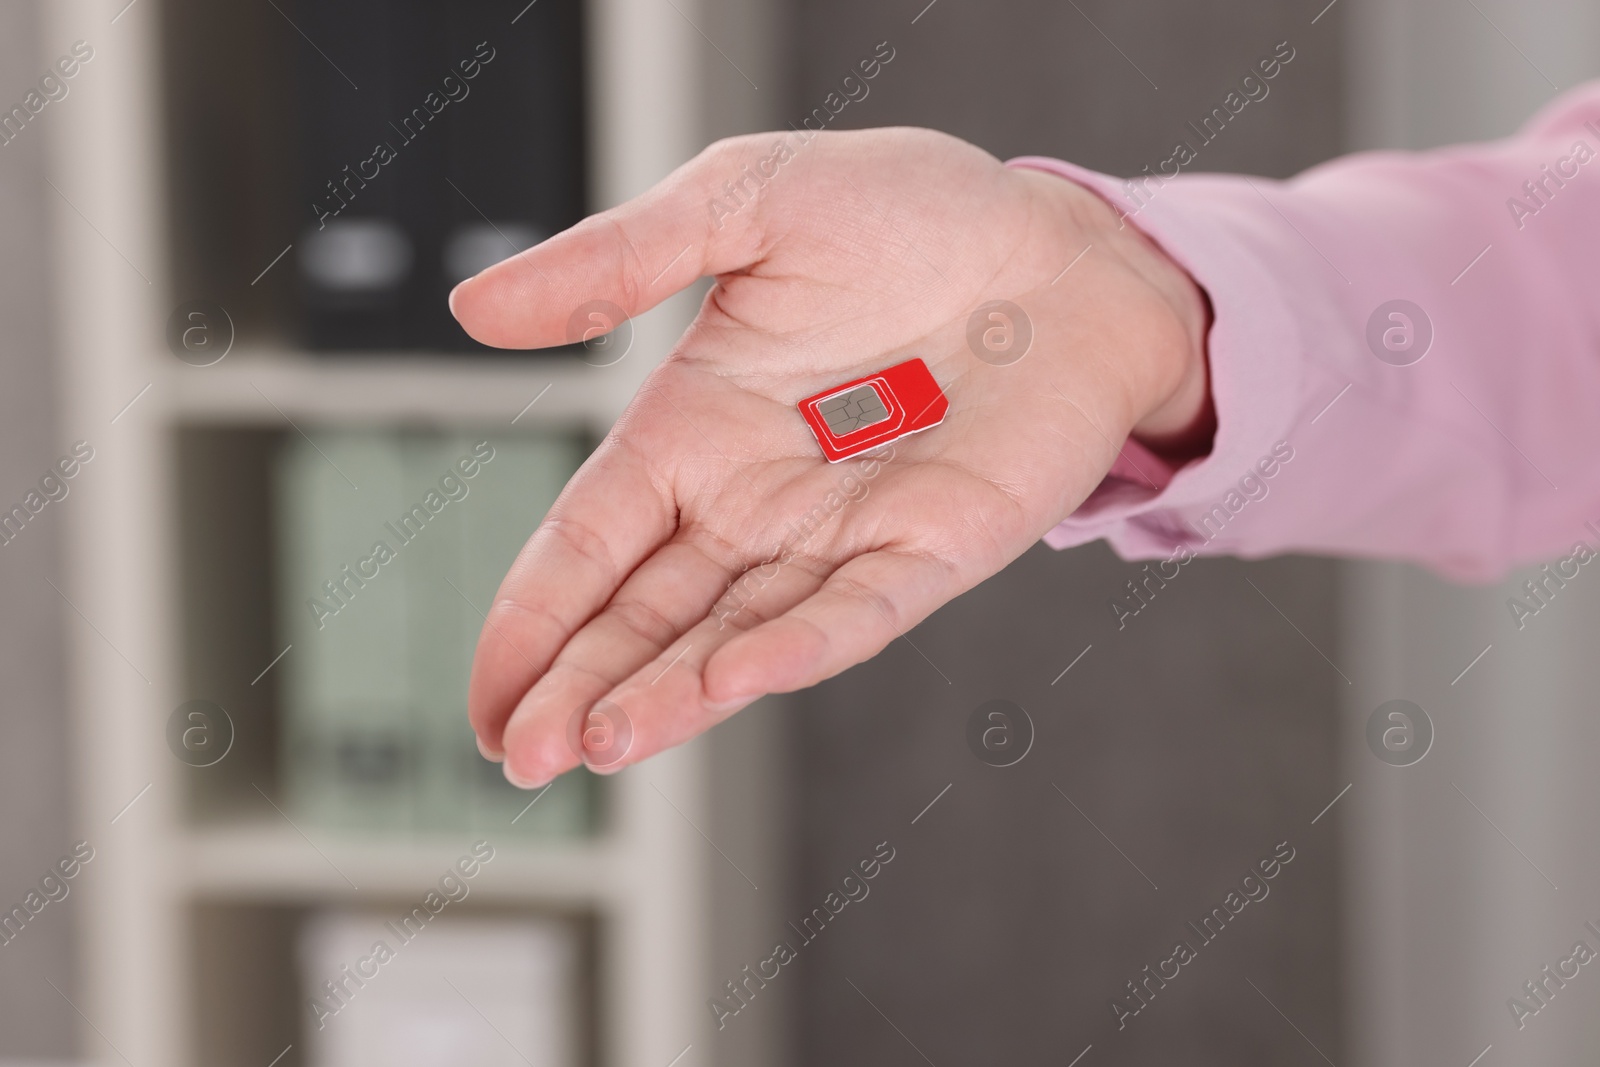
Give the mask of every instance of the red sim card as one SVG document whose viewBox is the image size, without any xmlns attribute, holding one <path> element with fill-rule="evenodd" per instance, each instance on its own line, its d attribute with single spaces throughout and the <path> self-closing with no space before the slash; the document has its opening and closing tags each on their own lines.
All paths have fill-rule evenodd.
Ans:
<svg viewBox="0 0 1600 1067">
<path fill-rule="evenodd" d="M 829 462 L 837 462 L 941 423 L 950 405 L 923 360 L 915 358 L 877 373 L 848 382 L 799 402 L 797 406 L 813 432 Z"/>
</svg>

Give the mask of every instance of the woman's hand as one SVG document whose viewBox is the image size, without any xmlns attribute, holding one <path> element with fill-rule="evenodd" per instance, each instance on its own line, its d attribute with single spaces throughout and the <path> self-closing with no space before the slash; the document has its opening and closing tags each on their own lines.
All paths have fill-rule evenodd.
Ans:
<svg viewBox="0 0 1600 1067">
<path fill-rule="evenodd" d="M 601 699 L 625 711 L 633 732 L 627 751 L 589 762 L 616 769 L 691 738 L 762 695 L 806 688 L 874 655 L 944 603 L 998 571 L 1074 510 L 1101 480 L 1131 431 L 1158 446 L 1187 434 L 1206 408 L 1204 299 L 1188 277 L 1093 193 L 1050 174 L 1005 167 L 972 145 L 926 130 L 821 133 L 803 147 L 793 135 L 754 136 L 716 144 L 653 189 L 463 283 L 452 296 L 453 311 L 471 336 L 496 347 L 567 344 L 568 319 L 581 304 L 602 298 L 635 315 L 709 274 L 717 280 L 696 320 L 531 537 L 501 586 L 479 640 L 468 705 L 480 746 L 519 786 L 538 786 L 580 762 L 570 739 L 579 713 Z M 795 406 L 803 397 L 918 356 L 926 362 L 950 401 L 943 424 L 897 442 L 881 456 L 828 464 Z M 991 299 L 1017 304 L 1032 322 L 1032 347 L 1016 362 L 980 359 L 968 342 L 969 318 Z M 779 140 L 792 152 L 754 197 L 738 208 L 724 186 L 773 157 Z"/>
</svg>

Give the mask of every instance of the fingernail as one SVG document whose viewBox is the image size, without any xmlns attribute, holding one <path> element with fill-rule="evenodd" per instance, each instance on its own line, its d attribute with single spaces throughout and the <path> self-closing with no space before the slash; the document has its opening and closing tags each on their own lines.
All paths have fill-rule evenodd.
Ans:
<svg viewBox="0 0 1600 1067">
<path fill-rule="evenodd" d="M 520 789 L 529 790 L 540 788 L 548 783 L 549 779 L 525 777 L 513 770 L 512 765 L 507 761 L 503 766 L 503 772 L 506 779 L 514 786 Z"/>
<path fill-rule="evenodd" d="M 493 751 L 486 746 L 481 738 L 474 738 L 478 749 L 483 758 L 491 762 L 500 763 L 504 761 L 504 753 Z"/>
<path fill-rule="evenodd" d="M 452 315 L 458 317 L 457 306 L 457 298 L 463 286 L 472 279 L 467 280 L 457 284 L 451 291 L 448 297 L 448 306 Z"/>
</svg>

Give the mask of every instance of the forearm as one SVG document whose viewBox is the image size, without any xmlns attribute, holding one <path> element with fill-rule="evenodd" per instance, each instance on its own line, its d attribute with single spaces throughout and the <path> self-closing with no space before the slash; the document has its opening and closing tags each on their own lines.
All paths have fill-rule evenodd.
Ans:
<svg viewBox="0 0 1600 1067">
<path fill-rule="evenodd" d="M 1358 155 L 1314 170 L 1288 183 L 1207 174 L 1129 185 L 1049 161 L 1025 161 L 1093 187 L 1182 266 L 1206 293 L 1214 317 L 1205 340 L 1217 427 L 1209 456 L 1172 470 L 1133 446 L 1119 469 L 1138 476 L 1108 482 L 1048 539 L 1059 547 L 1105 535 L 1125 556 L 1167 557 L 1177 548 L 1253 556 L 1295 550 L 1410 558 L 1457 577 L 1489 578 L 1515 562 L 1566 552 L 1600 509 L 1600 322 L 1595 297 L 1600 287 L 1600 165 L 1600 87 L 1562 100 L 1511 140 L 1421 155 Z M 1420 308 L 1408 351 L 1403 320 L 1389 320 L 1387 304 L 1404 299 Z"/>
</svg>

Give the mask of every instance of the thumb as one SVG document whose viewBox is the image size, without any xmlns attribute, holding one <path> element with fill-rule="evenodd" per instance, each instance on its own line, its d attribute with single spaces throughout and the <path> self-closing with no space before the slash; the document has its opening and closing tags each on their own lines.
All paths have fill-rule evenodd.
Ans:
<svg viewBox="0 0 1600 1067">
<path fill-rule="evenodd" d="M 796 151 L 792 134 L 739 137 L 712 145 L 646 193 L 622 205 L 594 215 L 537 246 L 506 259 L 458 285 L 450 296 L 450 309 L 467 333 L 484 344 L 502 348 L 534 348 L 574 343 L 585 338 L 585 330 L 615 328 L 606 313 L 586 314 L 586 306 L 598 301 L 613 304 L 628 318 L 647 310 L 706 275 L 738 270 L 760 261 L 763 247 L 758 165 L 776 153 Z M 743 201 L 729 198 L 729 182 Z"/>
</svg>

